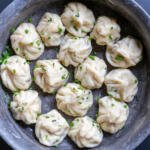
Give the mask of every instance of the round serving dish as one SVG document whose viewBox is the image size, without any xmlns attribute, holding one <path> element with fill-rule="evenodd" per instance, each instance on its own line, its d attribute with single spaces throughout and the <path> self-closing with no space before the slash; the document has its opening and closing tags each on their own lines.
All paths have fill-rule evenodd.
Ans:
<svg viewBox="0 0 150 150">
<path fill-rule="evenodd" d="M 124 150 L 133 149 L 138 145 L 149 135 L 150 131 L 150 91 L 149 93 L 150 85 L 150 68 L 149 70 L 150 62 L 150 41 L 149 43 L 150 35 L 150 18 L 146 12 L 133 0 L 102 0 L 104 1 L 96 0 L 79 0 L 92 9 L 96 17 L 103 15 L 107 15 L 116 18 L 121 26 L 122 30 L 122 36 L 125 36 L 129 34 L 135 36 L 140 39 L 143 43 L 144 47 L 144 56 L 143 61 L 136 66 L 131 69 L 138 78 L 139 80 L 139 89 L 138 93 L 133 102 L 129 104 L 130 110 L 130 115 L 126 124 L 124 128 L 116 134 L 112 135 L 106 134 L 102 143 L 99 147 L 92 149 L 99 150 L 97 149 L 106 150 L 113 150 L 120 149 Z M 9 35 L 10 37 L 9 29 L 16 26 L 20 23 L 28 20 L 28 18 L 32 16 L 35 26 L 44 12 L 48 11 L 56 13 L 61 14 L 65 5 L 70 1 L 68 0 L 14 0 L 0 15 L 0 48 L 1 52 L 9 42 Z M 13 148 L 17 150 L 32 150 L 37 149 L 39 150 L 54 149 L 53 147 L 49 148 L 42 145 L 35 139 L 34 130 L 34 126 L 27 126 L 22 123 L 15 121 L 12 117 L 11 113 L 9 112 L 7 104 L 9 99 L 11 99 L 11 93 L 7 90 L 1 85 L 0 90 L 0 136 Z M 40 91 L 42 102 L 42 112 L 44 113 L 48 112 L 51 108 L 56 108 L 54 96 L 50 96 L 50 98 L 48 94 L 42 94 L 40 90 L 36 89 Z M 78 149 L 72 141 L 67 137 L 58 147 L 58 149 L 63 149 L 67 150 Z M 55 58 L 58 47 L 53 47 L 45 50 L 45 53 L 38 59 L 47 58 Z M 96 112 L 97 105 L 95 101 L 94 105 L 89 112 L 88 115 L 93 116 Z M 96 98 L 97 95 L 101 96 L 105 95 L 104 89 L 100 91 L 92 91 Z M 104 47 L 96 46 L 94 43 L 94 50 L 104 49 Z M 104 52 L 99 52 L 98 56 L 104 59 Z M 71 72 L 73 72 L 73 68 L 69 68 Z M 113 69 L 109 65 L 109 70 Z M 30 64 L 33 66 L 34 62 Z M 70 77 L 70 82 L 72 79 Z"/>
</svg>

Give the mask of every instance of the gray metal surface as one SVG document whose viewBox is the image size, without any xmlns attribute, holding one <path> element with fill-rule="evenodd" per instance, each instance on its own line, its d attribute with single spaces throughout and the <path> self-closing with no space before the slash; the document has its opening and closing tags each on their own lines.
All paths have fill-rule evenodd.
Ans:
<svg viewBox="0 0 150 150">
<path fill-rule="evenodd" d="M 149 72 L 150 60 L 150 19 L 146 13 L 135 2 L 131 0 L 106 0 L 101 1 L 97 0 L 84 0 L 82 2 L 92 9 L 96 17 L 103 15 L 107 15 L 116 18 L 121 26 L 122 30 L 122 37 L 130 34 L 137 37 L 143 42 L 144 48 L 144 57 L 143 61 L 136 66 L 131 68 L 131 69 L 138 78 L 139 80 L 139 89 L 138 93 L 133 102 L 129 103 L 130 110 L 130 114 L 126 124 L 124 128 L 116 134 L 114 135 L 105 134 L 103 141 L 101 145 L 94 149 L 109 150 L 114 150 L 118 149 L 127 150 L 134 149 L 137 145 L 141 143 L 150 132 L 150 100 L 149 102 L 150 96 L 150 80 L 149 82 L 150 76 Z M 9 35 L 10 37 L 9 29 L 13 27 L 17 27 L 18 24 L 24 21 L 27 21 L 29 17 L 33 17 L 33 22 L 36 26 L 40 18 L 44 12 L 48 11 L 56 13 L 61 14 L 65 5 L 70 1 L 68 0 L 16 0 L 8 6 L 2 13 L 0 16 L 0 50 L 4 49 L 7 44 L 9 44 Z M 0 134 L 9 145 L 18 150 L 33 150 L 54 149 L 39 144 L 35 137 L 34 132 L 34 126 L 27 126 L 20 122 L 16 122 L 9 111 L 7 105 L 8 100 L 12 98 L 12 94 L 2 86 L 0 88 L 0 93 L 1 97 L 0 102 Z M 50 96 L 52 95 L 42 93 L 40 89 L 33 84 L 33 88 L 38 90 L 40 94 L 42 101 L 42 112 L 45 113 L 56 107 L 55 100 L 55 96 Z M 96 102 L 96 98 L 106 95 L 105 85 L 101 89 L 93 91 L 94 97 L 94 103 L 93 107 L 89 110 L 88 115 L 94 118 L 98 109 L 98 106 Z M 63 149 L 67 150 L 78 149 L 72 141 L 67 137 L 58 147 L 58 149 Z M 44 54 L 38 59 L 51 58 L 55 58 L 56 54 L 60 47 L 54 47 L 52 48 L 47 48 Z M 105 58 L 105 47 L 97 46 L 93 41 L 93 50 L 96 51 L 98 56 L 102 58 L 107 62 Z M 72 118 L 67 116 L 62 113 L 64 117 L 70 121 Z M 73 68 L 69 67 L 70 72 L 73 75 Z M 35 62 L 31 62 L 31 66 L 32 68 Z M 109 70 L 113 69 L 109 64 Z M 73 76 L 70 79 L 70 81 L 73 81 Z"/>
</svg>

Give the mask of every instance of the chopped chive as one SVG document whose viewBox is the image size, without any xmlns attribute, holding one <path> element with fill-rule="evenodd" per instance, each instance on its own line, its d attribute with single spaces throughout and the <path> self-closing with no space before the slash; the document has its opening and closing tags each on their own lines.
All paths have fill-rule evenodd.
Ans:
<svg viewBox="0 0 150 150">
<path fill-rule="evenodd" d="M 72 27 L 77 31 L 78 31 L 78 28 L 75 26 Z"/>
<path fill-rule="evenodd" d="M 16 70 L 14 68 L 13 71 L 14 75 L 16 72 Z"/>
<path fill-rule="evenodd" d="M 58 32 L 60 35 L 63 31 L 62 28 L 58 27 Z"/>
<path fill-rule="evenodd" d="M 80 84 L 80 81 L 77 79 L 75 79 L 74 82 L 78 84 Z"/>
<path fill-rule="evenodd" d="M 71 129 L 74 125 L 74 123 L 72 121 L 70 124 Z"/>
<path fill-rule="evenodd" d="M 40 46 L 40 42 L 41 44 L 40 40 L 37 40 L 36 42 L 37 46 Z"/>
<path fill-rule="evenodd" d="M 127 108 L 127 105 L 125 103 L 124 108 Z"/>
<path fill-rule="evenodd" d="M 110 41 L 111 40 L 113 40 L 113 38 L 111 34 L 109 36 Z"/>
<path fill-rule="evenodd" d="M 91 41 L 93 40 L 93 37 L 89 36 L 88 40 Z"/>
<path fill-rule="evenodd" d="M 33 77 L 32 80 L 35 81 L 36 79 L 36 77 Z"/>
<path fill-rule="evenodd" d="M 138 82 L 137 78 L 134 82 L 136 85 Z"/>
<path fill-rule="evenodd" d="M 50 17 L 48 20 L 48 22 L 52 22 L 52 18 Z"/>
<path fill-rule="evenodd" d="M 62 75 L 62 77 L 61 77 L 63 80 L 66 79 L 66 75 L 64 75 L 66 74 Z"/>
<path fill-rule="evenodd" d="M 49 36 L 48 39 L 49 40 L 52 38 Z"/>
<path fill-rule="evenodd" d="M 25 29 L 25 33 L 28 34 L 29 32 L 29 30 L 27 29 Z"/>
<path fill-rule="evenodd" d="M 28 22 L 31 23 L 32 23 L 32 18 L 30 18 L 32 17 L 28 18 Z"/>
<path fill-rule="evenodd" d="M 11 107 L 11 101 L 9 99 L 8 104 L 8 109 L 12 108 Z"/>
<path fill-rule="evenodd" d="M 114 107 L 114 104 L 112 102 L 111 106 Z"/>
<path fill-rule="evenodd" d="M 118 61 L 123 61 L 124 59 L 124 57 L 120 55 L 118 55 L 114 58 Z"/>
<path fill-rule="evenodd" d="M 113 26 L 112 25 L 110 29 L 113 30 Z"/>
<path fill-rule="evenodd" d="M 89 57 L 91 60 L 95 60 L 95 56 L 89 55 Z"/>
<path fill-rule="evenodd" d="M 11 28 L 10 31 L 10 33 L 14 33 L 16 29 L 15 28 Z"/>
</svg>

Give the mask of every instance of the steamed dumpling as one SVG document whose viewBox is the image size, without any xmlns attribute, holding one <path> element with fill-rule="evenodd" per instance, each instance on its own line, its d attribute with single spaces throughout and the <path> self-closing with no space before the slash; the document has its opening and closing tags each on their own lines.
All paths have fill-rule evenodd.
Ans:
<svg viewBox="0 0 150 150">
<path fill-rule="evenodd" d="M 79 37 L 83 37 L 87 35 L 87 33 L 89 33 L 92 29 L 94 25 L 95 21 L 95 18 L 93 12 L 84 5 L 80 3 L 76 2 L 72 2 L 68 4 L 65 8 L 64 12 L 61 16 L 62 21 L 65 26 L 67 31 L 73 35 Z"/>
<path fill-rule="evenodd" d="M 91 34 L 91 37 L 95 39 L 97 44 L 100 45 L 108 45 L 106 44 L 111 43 L 119 39 L 120 39 L 120 30 L 121 30 L 119 25 L 117 23 L 115 19 L 104 16 L 100 16 L 102 17 L 99 17 L 93 30 Z"/>
<path fill-rule="evenodd" d="M 95 56 L 91 56 L 91 54 L 87 59 L 76 68 L 75 73 L 75 79 L 79 80 L 81 83 L 81 85 L 89 89 L 96 89 L 101 87 L 104 81 L 104 76 L 106 75 L 107 67 L 104 61 L 104 60 L 101 59 Z"/>
<path fill-rule="evenodd" d="M 138 81 L 134 74 L 129 70 L 127 69 L 116 69 L 114 70 L 113 70 L 107 74 L 105 80 L 105 84 L 107 88 L 107 93 L 113 97 L 120 100 L 127 102 L 128 102 L 132 101 L 138 90 Z"/>
<path fill-rule="evenodd" d="M 49 47 L 50 46 L 58 46 L 60 43 L 62 35 L 63 36 L 65 29 L 61 21 L 60 17 L 56 14 L 51 13 L 47 12 L 46 12 L 41 19 L 37 27 L 37 31 L 38 31 L 45 45 L 45 46 Z"/>
<path fill-rule="evenodd" d="M 35 82 L 43 91 L 44 92 L 51 93 L 55 92 L 55 91 L 66 83 L 69 77 L 69 73 L 66 68 L 65 68 L 61 65 L 57 59 L 52 59 L 50 60 L 38 60 L 34 69 L 34 78 Z"/>
<path fill-rule="evenodd" d="M 27 91 L 21 91 L 13 95 L 13 100 L 10 104 L 10 108 L 12 112 L 15 119 L 17 120 L 21 120 L 27 124 L 31 124 L 36 123 L 38 117 L 41 112 L 41 101 L 38 95 L 38 92 L 33 90 L 29 90 Z"/>
<path fill-rule="evenodd" d="M 12 47 L 17 55 L 21 56 L 27 59 L 28 60 L 34 60 L 38 58 L 44 51 L 44 46 L 40 38 L 40 37 L 37 32 L 34 25 L 30 23 L 23 23 L 19 25 L 19 26 L 11 36 L 11 43 Z"/>
<path fill-rule="evenodd" d="M 71 35 L 66 35 L 63 40 L 60 46 L 60 50 L 57 56 L 59 60 L 64 66 L 68 66 L 71 65 L 75 67 L 79 64 L 83 62 L 85 58 L 87 58 L 89 54 L 90 54 L 92 50 L 91 41 L 90 41 L 88 36 L 87 36 L 83 38 L 79 38 L 70 36 Z"/>
<path fill-rule="evenodd" d="M 99 125 L 91 118 L 87 116 L 79 118 L 74 119 L 74 120 L 71 124 L 70 130 L 68 134 L 71 139 L 76 143 L 79 148 L 92 148 L 97 146 L 101 143 L 103 138 L 103 134 L 101 130 Z"/>
<path fill-rule="evenodd" d="M 125 38 L 124 38 L 116 43 L 108 45 L 106 53 L 106 57 L 108 61 L 111 65 L 115 67 L 126 68 L 133 66 L 134 66 L 141 61 L 142 57 L 142 52 L 143 48 L 141 42 L 129 36 Z"/>
<path fill-rule="evenodd" d="M 14 55 L 14 56 L 9 57 L 6 62 L 1 65 L 1 77 L 2 81 L 5 86 L 6 87 L 12 91 L 23 90 L 25 90 L 29 88 L 31 84 L 32 80 L 31 79 L 30 69 L 29 65 L 25 59 L 19 56 Z"/>
<path fill-rule="evenodd" d="M 122 126 L 124 126 L 129 114 L 129 110 L 128 105 L 123 102 L 116 101 L 115 99 L 109 96 L 105 96 L 105 97 L 99 99 L 98 104 L 99 102 L 99 111 L 97 119 L 97 121 L 100 125 L 102 129 L 103 130 L 112 134 L 116 133 L 118 131 L 124 127 Z"/>
<path fill-rule="evenodd" d="M 84 88 L 80 85 L 75 83 L 68 83 L 67 85 L 59 89 L 56 95 L 57 106 L 59 110 L 63 111 L 65 113 L 70 116 L 84 116 L 92 105 L 93 103 L 93 96 L 91 91 Z"/>
<path fill-rule="evenodd" d="M 35 128 L 35 132 L 36 136 L 39 140 L 40 143 L 47 146 L 56 146 L 63 141 L 63 140 L 66 136 L 69 130 L 69 126 L 67 122 L 61 115 L 57 110 L 54 109 L 49 112 L 40 116 L 39 117 L 36 124 Z"/>
</svg>

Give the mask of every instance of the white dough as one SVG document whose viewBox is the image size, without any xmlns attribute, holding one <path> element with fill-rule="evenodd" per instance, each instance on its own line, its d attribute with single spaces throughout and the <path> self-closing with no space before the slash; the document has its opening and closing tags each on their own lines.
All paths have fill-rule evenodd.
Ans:
<svg viewBox="0 0 150 150">
<path fill-rule="evenodd" d="M 87 59 L 76 68 L 75 73 L 75 79 L 79 80 L 81 83 L 81 85 L 89 89 L 96 89 L 101 87 L 104 81 L 104 77 L 105 77 L 107 69 L 107 66 L 105 62 L 101 59 L 95 56 L 91 56 L 91 54 Z"/>
<path fill-rule="evenodd" d="M 91 53 L 92 49 L 91 41 L 90 41 L 88 36 L 84 37 L 85 38 L 80 38 L 74 37 L 68 34 L 69 35 L 66 35 L 61 43 L 60 48 L 60 50 L 57 56 L 57 59 L 58 57 L 59 61 L 61 61 L 64 66 L 68 66 L 71 65 L 75 67 L 79 64 L 83 62 L 88 56 Z"/>
<path fill-rule="evenodd" d="M 128 69 L 117 69 L 113 70 L 107 74 L 105 80 L 105 84 L 107 88 L 107 93 L 113 97 L 120 100 L 127 102 L 128 102 L 132 101 L 138 90 L 138 81 L 134 74 Z"/>
<path fill-rule="evenodd" d="M 5 86 L 6 87 L 12 91 L 23 90 L 25 90 L 29 88 L 31 84 L 32 80 L 31 79 L 30 69 L 29 65 L 25 59 L 19 56 L 15 55 L 10 57 L 5 61 L 6 63 L 1 64 L 1 77 L 2 81 Z"/>
<path fill-rule="evenodd" d="M 45 45 L 45 46 L 49 47 L 52 46 L 56 46 L 60 45 L 61 37 L 63 36 L 65 29 L 65 28 L 62 23 L 61 20 L 61 18 L 56 14 L 51 13 L 47 12 L 46 12 L 41 19 L 37 27 L 37 31 L 38 31 Z"/>
<path fill-rule="evenodd" d="M 140 41 L 137 40 L 129 36 L 125 38 L 124 38 L 116 43 L 108 45 L 106 53 L 106 57 L 108 61 L 111 65 L 115 67 L 126 68 L 133 66 L 134 66 L 141 61 L 142 57 L 142 53 L 143 47 Z"/>
<path fill-rule="evenodd" d="M 65 113 L 70 116 L 84 116 L 92 105 L 93 103 L 93 96 L 91 91 L 82 87 L 81 85 L 74 83 L 68 83 L 66 86 L 59 89 L 57 94 L 56 95 L 57 106 L 59 110 L 63 111 Z"/>
<path fill-rule="evenodd" d="M 106 45 L 115 41 L 119 39 L 120 39 L 120 30 L 121 30 L 119 25 L 117 23 L 115 19 L 104 16 L 100 16 L 102 17 L 99 17 L 93 30 L 91 34 L 91 37 L 95 39 L 97 44 L 100 45 Z"/>
<path fill-rule="evenodd" d="M 34 60 L 38 58 L 44 51 L 44 46 L 41 40 L 39 35 L 38 34 L 34 25 L 30 23 L 23 23 L 19 25 L 15 31 L 10 37 L 11 41 L 12 48 L 13 48 L 16 54 L 27 59 L 28 60 Z"/>
<path fill-rule="evenodd" d="M 66 136 L 69 130 L 69 126 L 67 122 L 61 115 L 57 110 L 54 109 L 49 112 L 40 116 L 37 121 L 35 128 L 35 132 L 36 136 L 39 140 L 40 143 L 47 146 L 56 146 L 63 141 L 63 140 Z"/>
<path fill-rule="evenodd" d="M 99 125 L 91 118 L 87 116 L 79 118 L 73 119 L 75 120 L 71 123 L 71 127 L 70 130 L 68 134 L 71 139 L 76 143 L 79 148 L 92 148 L 97 146 L 101 143 L 103 138 L 103 134 L 101 130 Z"/>
<path fill-rule="evenodd" d="M 92 29 L 94 25 L 95 21 L 95 18 L 93 12 L 84 5 L 80 3 L 76 2 L 72 2 L 68 4 L 65 8 L 64 12 L 61 16 L 62 21 L 65 26 L 67 31 L 73 35 L 79 37 L 83 37 L 87 35 L 87 33 L 89 33 Z"/>
<path fill-rule="evenodd" d="M 34 74 L 35 82 L 43 91 L 44 92 L 51 93 L 55 92 L 55 91 L 66 83 L 69 77 L 69 73 L 66 68 L 65 68 L 61 65 L 57 59 L 53 59 L 49 60 L 38 60 L 36 63 L 34 70 Z"/>
<path fill-rule="evenodd" d="M 33 90 L 29 90 L 27 91 L 21 91 L 13 95 L 13 100 L 10 104 L 10 108 L 12 112 L 15 119 L 17 120 L 21 120 L 27 124 L 31 124 L 36 123 L 37 119 L 41 112 L 41 101 L 38 95 L 38 92 Z"/>
<path fill-rule="evenodd" d="M 99 111 L 97 119 L 97 121 L 100 125 L 102 129 L 103 130 L 112 134 L 116 133 L 117 132 L 121 129 L 124 127 L 122 126 L 124 126 L 129 114 L 129 109 L 127 105 L 123 102 L 116 101 L 115 99 L 109 96 L 105 96 L 105 97 L 99 99 L 98 104 L 99 102 Z"/>
</svg>

